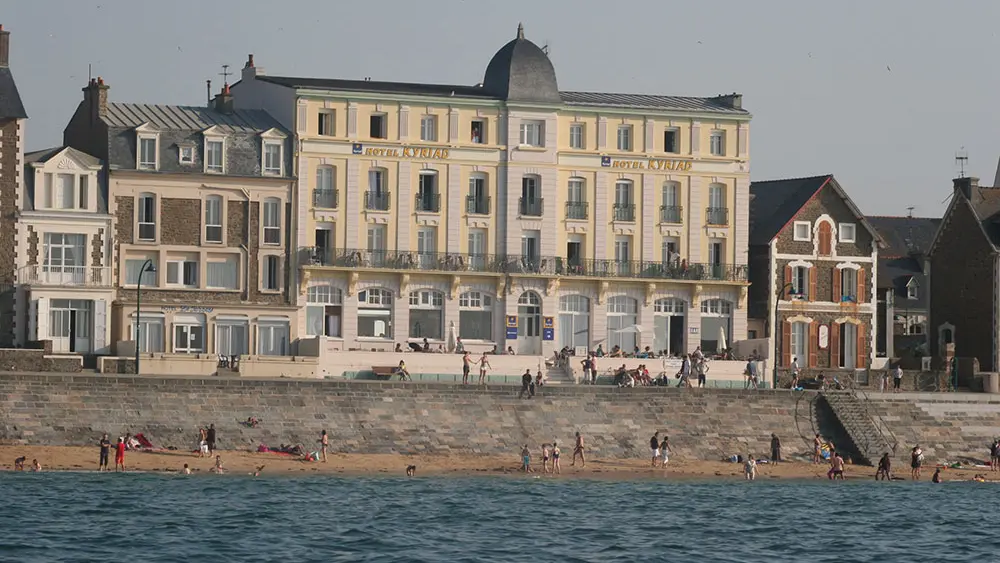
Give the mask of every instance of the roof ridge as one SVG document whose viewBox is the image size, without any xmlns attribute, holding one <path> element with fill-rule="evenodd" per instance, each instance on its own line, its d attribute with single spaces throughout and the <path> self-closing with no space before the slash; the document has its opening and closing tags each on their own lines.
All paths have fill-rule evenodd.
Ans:
<svg viewBox="0 0 1000 563">
<path fill-rule="evenodd" d="M 943 218 L 937 217 L 912 216 L 886 215 L 871 214 L 873 215 L 865 215 L 870 218 L 895 219 L 914 219 L 919 220 L 923 219 L 930 220 L 940 220 Z"/>
<path fill-rule="evenodd" d="M 116 101 L 114 102 L 108 102 L 108 106 L 132 106 L 155 107 L 166 107 L 209 111 L 215 113 L 221 113 L 213 108 L 205 105 L 181 104 L 156 103 L 142 102 L 126 102 Z M 251 112 L 268 113 L 266 110 L 257 108 L 234 108 L 232 112 Z"/>
<path fill-rule="evenodd" d="M 662 94 L 639 93 L 617 92 L 604 92 L 585 90 L 560 90 L 560 94 L 590 94 L 605 95 L 628 96 L 660 97 L 671 98 L 683 98 L 703 100 L 711 100 L 717 98 L 717 96 L 704 96 L 684 95 Z"/>
<path fill-rule="evenodd" d="M 351 78 L 328 78 L 318 77 L 296 76 L 261 75 L 256 78 L 269 81 L 269 79 L 286 80 L 334 81 L 351 82 L 355 82 L 367 84 L 393 84 L 423 86 L 438 87 L 465 88 L 483 89 L 477 84 L 470 85 L 466 84 L 435 83 L 431 82 L 416 82 L 392 80 L 371 80 Z"/>
<path fill-rule="evenodd" d="M 824 178 L 832 178 L 834 174 L 821 174 L 819 175 L 805 176 L 788 178 L 784 178 L 768 180 L 757 180 L 751 181 L 751 184 L 759 184 L 770 183 L 785 182 L 809 180 Z"/>
</svg>

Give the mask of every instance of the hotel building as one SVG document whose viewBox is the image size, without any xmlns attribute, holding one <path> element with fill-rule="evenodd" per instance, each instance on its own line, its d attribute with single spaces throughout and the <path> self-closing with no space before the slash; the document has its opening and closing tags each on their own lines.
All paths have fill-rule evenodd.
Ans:
<svg viewBox="0 0 1000 563">
<path fill-rule="evenodd" d="M 249 56 L 240 81 L 232 87 L 236 109 L 265 110 L 293 134 L 295 176 L 292 227 L 298 245 L 297 266 L 289 282 L 298 285 L 299 335 L 323 338 L 331 349 L 390 349 L 397 343 L 430 341 L 435 347 L 460 335 L 467 349 L 513 348 L 519 354 L 551 354 L 555 348 L 646 347 L 678 353 L 746 337 L 746 320 L 750 117 L 737 94 L 708 98 L 560 91 L 552 63 L 543 49 L 526 39 L 520 26 L 516 37 L 494 54 L 481 84 L 469 86 L 269 76 Z"/>
</svg>

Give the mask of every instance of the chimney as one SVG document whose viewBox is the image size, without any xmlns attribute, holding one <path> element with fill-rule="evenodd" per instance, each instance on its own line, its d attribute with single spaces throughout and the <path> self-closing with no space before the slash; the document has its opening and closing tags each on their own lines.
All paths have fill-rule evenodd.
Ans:
<svg viewBox="0 0 1000 563">
<path fill-rule="evenodd" d="M 91 80 L 87 87 L 83 88 L 84 96 L 84 101 L 88 106 L 92 124 L 96 123 L 102 117 L 107 114 L 108 98 L 108 93 L 109 87 L 104 83 L 103 78 L 99 77 Z"/>
<path fill-rule="evenodd" d="M 971 202 L 973 201 L 973 192 L 978 186 L 979 179 L 975 177 L 962 177 L 953 179 L 954 191 L 961 192 L 964 197 Z"/>
<path fill-rule="evenodd" d="M 253 53 L 249 55 L 241 74 L 241 80 L 253 80 L 257 76 L 261 76 L 265 75 L 264 69 L 255 66 L 254 57 Z"/>
<path fill-rule="evenodd" d="M 2 23 L 0 25 L 0 68 L 4 68 L 9 66 L 9 50 L 10 32 L 3 29 Z"/>
<path fill-rule="evenodd" d="M 739 110 L 742 109 L 742 95 L 734 92 L 733 94 L 717 96 L 713 99 L 728 107 Z"/>
<path fill-rule="evenodd" d="M 233 111 L 233 97 L 230 92 L 230 88 L 228 84 L 225 83 L 220 93 L 214 98 L 214 107 L 215 111 L 225 114 L 231 114 Z"/>
</svg>

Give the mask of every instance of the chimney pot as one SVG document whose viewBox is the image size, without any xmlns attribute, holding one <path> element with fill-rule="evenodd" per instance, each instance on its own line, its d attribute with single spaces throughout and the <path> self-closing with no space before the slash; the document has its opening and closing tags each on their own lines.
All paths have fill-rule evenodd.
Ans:
<svg viewBox="0 0 1000 563">
<path fill-rule="evenodd" d="M 10 32 L 3 29 L 2 25 L 0 25 L 0 67 L 9 67 L 9 61 L 10 37 Z"/>
<path fill-rule="evenodd" d="M 248 55 L 248 60 L 246 64 L 247 69 L 248 68 L 252 68 L 255 66 L 254 63 L 254 57 L 253 53 Z"/>
</svg>

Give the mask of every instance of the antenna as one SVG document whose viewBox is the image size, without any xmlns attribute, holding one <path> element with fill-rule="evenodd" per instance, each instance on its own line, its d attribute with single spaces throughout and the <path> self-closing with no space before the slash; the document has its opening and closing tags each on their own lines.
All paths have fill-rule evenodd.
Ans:
<svg viewBox="0 0 1000 563">
<path fill-rule="evenodd" d="M 224 85 L 228 85 L 228 76 L 234 74 L 228 71 L 230 65 L 226 64 L 222 65 L 223 72 L 219 73 L 224 79 Z"/>
<path fill-rule="evenodd" d="M 960 168 L 959 175 L 960 179 L 965 177 L 965 168 L 968 163 L 969 158 L 967 151 L 965 151 L 963 145 L 957 153 L 956 151 L 955 159 L 956 165 Z"/>
<path fill-rule="evenodd" d="M 88 83 L 93 79 L 92 70 L 92 64 L 88 63 Z"/>
<path fill-rule="evenodd" d="M 910 206 L 906 208 L 907 210 L 907 218 L 913 218 L 913 212 L 915 208 L 914 206 Z"/>
<path fill-rule="evenodd" d="M 551 49 L 551 43 L 547 40 L 546 40 L 542 48 L 541 48 L 544 54 L 549 55 L 550 55 Z"/>
</svg>

